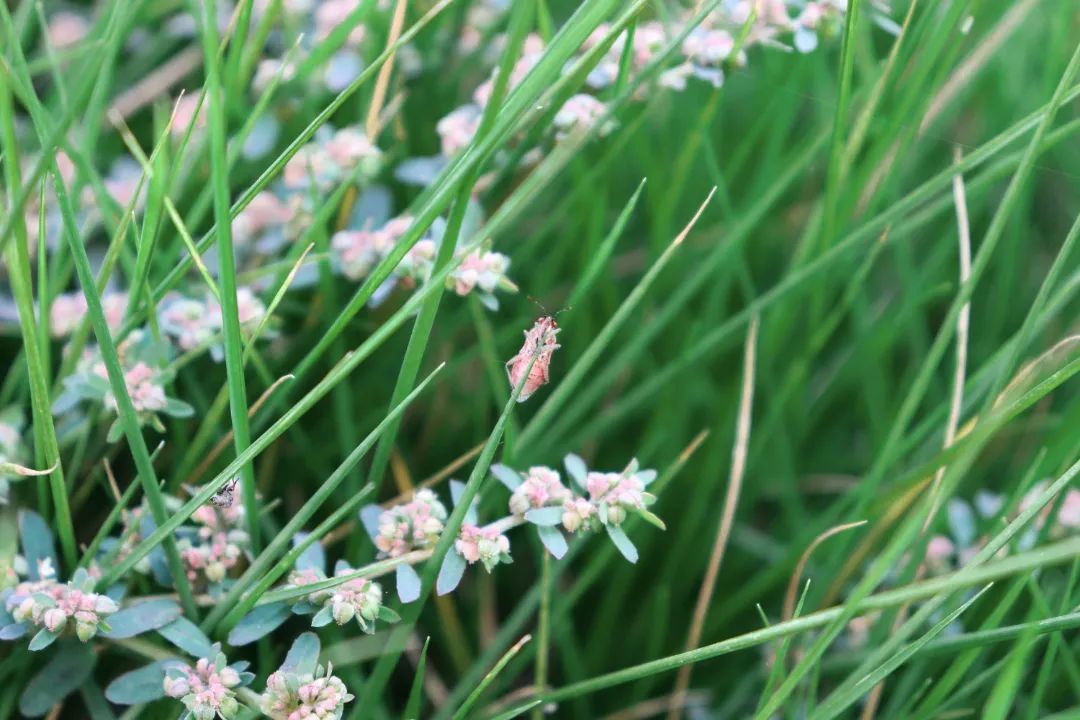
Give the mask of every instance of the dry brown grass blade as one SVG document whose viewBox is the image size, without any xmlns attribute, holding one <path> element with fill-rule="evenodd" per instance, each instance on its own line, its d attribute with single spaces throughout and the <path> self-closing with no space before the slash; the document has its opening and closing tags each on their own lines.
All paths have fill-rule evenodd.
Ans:
<svg viewBox="0 0 1080 720">
<path fill-rule="evenodd" d="M 751 427 L 757 337 L 760 317 L 754 316 L 749 327 L 744 354 L 744 367 L 734 445 L 727 492 L 719 526 L 692 618 L 686 646 L 687 650 L 693 650 L 699 645 L 707 612 L 712 598 L 719 570 L 731 532 L 745 469 Z M 680 669 L 669 705 L 668 720 L 677 720 L 685 703 L 685 696 L 690 680 L 693 666 L 688 664 Z"/>
<path fill-rule="evenodd" d="M 380 115 L 385 99 L 394 64 L 395 56 L 391 55 L 382 66 L 379 71 L 365 122 L 365 131 L 369 139 L 374 143 L 380 124 Z M 386 47 L 390 47 L 397 42 L 403 29 L 407 0 L 397 0 L 392 18 Z"/>
<path fill-rule="evenodd" d="M 966 372 L 971 304 L 969 300 L 963 306 L 957 318 L 956 339 L 956 361 L 950 409 L 944 435 L 944 449 L 948 449 L 955 441 L 963 403 L 963 395 Z M 953 179 L 953 192 L 957 218 L 959 253 L 959 287 L 963 287 L 967 282 L 971 272 L 971 249 L 970 226 L 963 175 L 958 172 Z M 923 526 L 924 533 L 936 515 L 940 505 L 940 486 L 947 468 L 944 464 L 935 473 L 931 489 L 932 504 Z M 954 163 L 959 164 L 961 157 L 960 149 L 956 148 L 954 155 Z"/>
<path fill-rule="evenodd" d="M 785 622 L 793 618 L 799 585 L 802 576 L 809 559 L 816 548 L 827 539 L 840 533 L 866 524 L 867 520 L 861 520 L 832 527 L 818 535 L 806 548 L 800 558 L 792 574 L 785 596 L 782 618 Z"/>
</svg>

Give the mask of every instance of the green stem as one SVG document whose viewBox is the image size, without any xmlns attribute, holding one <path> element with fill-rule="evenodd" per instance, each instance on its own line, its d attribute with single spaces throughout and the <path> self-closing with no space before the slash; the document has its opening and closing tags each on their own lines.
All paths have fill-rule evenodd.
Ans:
<svg viewBox="0 0 1080 720">
<path fill-rule="evenodd" d="M 204 11 L 202 27 L 204 54 L 207 71 L 207 97 L 209 122 L 211 166 L 218 255 L 225 357 L 230 413 L 233 429 L 234 446 L 238 455 L 246 450 L 251 443 L 248 419 L 248 406 L 243 363 L 243 339 L 238 310 L 235 257 L 232 239 L 228 177 L 229 167 L 225 144 L 226 122 L 225 96 L 222 91 L 216 20 L 217 14 L 217 0 L 203 0 Z M 258 552 L 261 546 L 254 472 L 252 463 L 244 463 L 240 468 L 242 495 L 248 523 L 248 533 L 253 551 Z"/>
<path fill-rule="evenodd" d="M 550 554 L 545 550 L 542 554 L 542 570 L 540 590 L 541 596 L 537 628 L 537 637 L 534 680 L 534 685 L 538 692 L 543 692 L 548 682 L 548 663 L 550 636 L 550 618 L 552 583 L 551 560 Z M 542 706 L 532 709 L 532 720 L 542 720 L 544 715 Z"/>
<path fill-rule="evenodd" d="M 70 569 L 74 568 L 78 557 L 63 471 L 60 465 L 59 447 L 52 417 L 49 389 L 48 368 L 42 354 L 35 320 L 31 271 L 25 221 L 20 210 L 15 209 L 12 214 L 18 216 L 14 226 L 15 243 L 7 250 L 6 256 L 12 290 L 17 306 L 29 380 L 36 450 L 49 468 L 55 467 L 48 478 L 65 565 Z M 19 151 L 16 143 L 12 97 L 7 75 L 0 76 L 0 131 L 5 152 L 4 165 L 9 207 L 15 207 L 12 196 L 20 186 Z M 39 482 L 39 493 L 45 482 L 43 477 Z"/>
</svg>

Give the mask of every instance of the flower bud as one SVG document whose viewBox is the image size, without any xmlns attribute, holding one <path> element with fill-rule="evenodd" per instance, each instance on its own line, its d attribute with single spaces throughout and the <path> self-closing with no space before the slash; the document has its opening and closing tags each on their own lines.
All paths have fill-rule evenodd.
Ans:
<svg viewBox="0 0 1080 720">
<path fill-rule="evenodd" d="M 109 597 L 105 595 L 98 595 L 94 605 L 93 610 L 100 615 L 105 614 L 110 614 L 116 612 L 118 608 L 116 603 Z"/>
<path fill-rule="evenodd" d="M 44 626 L 51 632 L 56 632 L 64 627 L 67 621 L 67 616 L 64 611 L 58 608 L 54 608 L 47 610 L 44 614 Z"/>
<path fill-rule="evenodd" d="M 217 672 L 222 684 L 226 687 L 231 688 L 240 684 L 240 677 L 236 670 L 227 666 Z"/>
<path fill-rule="evenodd" d="M 369 622 L 373 621 L 377 618 L 381 604 L 381 599 L 371 596 L 371 594 L 366 594 L 360 601 L 358 610 L 360 617 L 364 620 Z"/>
<path fill-rule="evenodd" d="M 226 720 L 231 720 L 231 718 L 235 716 L 238 711 L 239 707 L 238 703 L 235 697 L 231 695 L 228 695 L 221 700 L 218 710 L 219 715 Z"/>
<path fill-rule="evenodd" d="M 608 522 L 613 525 L 619 525 L 624 522 L 627 516 L 627 512 L 622 506 L 616 505 L 612 505 L 608 507 Z"/>
<path fill-rule="evenodd" d="M 188 694 L 190 690 L 190 684 L 187 678 L 173 678 L 166 676 L 163 683 L 165 694 L 170 697 L 176 698 L 180 698 Z"/>
<path fill-rule="evenodd" d="M 351 604 L 345 603 L 335 603 L 332 608 L 332 614 L 335 621 L 338 625 L 343 625 L 352 620 L 355 614 L 355 609 Z"/>
<path fill-rule="evenodd" d="M 515 493 L 511 495 L 509 503 L 510 512 L 515 515 L 523 515 L 530 509 L 530 504 L 529 499 L 523 494 Z"/>
<path fill-rule="evenodd" d="M 85 643 L 94 637 L 97 632 L 98 626 L 96 622 L 92 623 L 79 621 L 76 624 L 76 633 L 80 641 Z"/>
<path fill-rule="evenodd" d="M 36 604 L 30 596 L 24 599 L 12 613 L 15 620 L 19 622 L 23 622 L 31 618 L 36 607 Z"/>
<path fill-rule="evenodd" d="M 562 521 L 563 525 L 568 532 L 574 533 L 581 527 L 583 520 L 579 515 L 571 510 L 564 510 L 562 517 Z"/>
<path fill-rule="evenodd" d="M 225 577 L 226 573 L 226 569 L 223 563 L 219 562 L 213 562 L 208 564 L 205 570 L 206 577 L 211 582 L 221 582 Z"/>
</svg>

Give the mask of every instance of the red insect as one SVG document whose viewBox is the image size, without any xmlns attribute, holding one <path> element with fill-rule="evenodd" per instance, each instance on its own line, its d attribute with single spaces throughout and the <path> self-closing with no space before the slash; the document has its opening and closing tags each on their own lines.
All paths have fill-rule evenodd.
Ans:
<svg viewBox="0 0 1080 720">
<path fill-rule="evenodd" d="M 549 381 L 549 367 L 554 351 L 560 347 L 556 340 L 556 336 L 560 329 L 552 316 L 543 316 L 537 320 L 532 328 L 524 332 L 525 340 L 517 354 L 506 363 L 507 374 L 512 390 L 525 378 L 523 387 L 518 397 L 518 402 L 523 402 Z"/>
</svg>

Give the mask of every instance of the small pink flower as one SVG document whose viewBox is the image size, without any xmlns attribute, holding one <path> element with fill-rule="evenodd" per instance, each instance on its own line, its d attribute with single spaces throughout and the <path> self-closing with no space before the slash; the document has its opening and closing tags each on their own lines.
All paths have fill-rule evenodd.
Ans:
<svg viewBox="0 0 1080 720">
<path fill-rule="evenodd" d="M 1057 519 L 1059 525 L 1067 529 L 1074 530 L 1080 527 L 1080 490 L 1070 489 L 1066 494 L 1059 511 Z"/>
<path fill-rule="evenodd" d="M 558 131 L 558 136 L 561 137 L 573 130 L 577 130 L 590 128 L 600 121 L 606 111 L 606 105 L 589 94 L 577 94 L 568 99 L 556 114 L 553 122 Z M 600 135 L 606 134 L 610 129 L 610 123 L 606 123 L 598 129 Z"/>
<path fill-rule="evenodd" d="M 443 529 L 447 514 L 446 508 L 430 489 L 420 489 L 411 501 L 389 508 L 380 515 L 375 540 L 376 547 L 384 554 L 394 558 L 418 548 L 429 547 L 435 543 Z"/>
<path fill-rule="evenodd" d="M 336 28 L 345 23 L 349 15 L 355 11 L 360 5 L 360 0 L 323 0 L 315 10 L 314 18 L 315 26 L 315 40 L 320 41 L 326 38 Z M 358 24 L 350 33 L 346 41 L 350 46 L 357 46 L 361 44 L 365 37 L 366 30 L 364 24 Z"/>
<path fill-rule="evenodd" d="M 459 536 L 455 541 L 455 550 L 470 564 L 481 562 L 489 572 L 500 562 L 509 559 L 509 540 L 494 528 L 484 528 L 469 524 L 462 526 Z"/>
<path fill-rule="evenodd" d="M 67 616 L 64 611 L 58 608 L 54 608 L 47 610 L 44 614 L 44 626 L 51 632 L 56 632 L 65 626 L 67 621 Z"/>
<path fill-rule="evenodd" d="M 232 221 L 232 229 L 236 243 L 240 245 L 248 244 L 255 238 L 269 229 L 285 225 L 294 215 L 293 208 L 278 198 L 272 191 L 264 190 L 254 197 L 251 203 Z"/>
<path fill-rule="evenodd" d="M 73 12 L 62 11 L 53 15 L 49 20 L 47 30 L 47 35 L 49 43 L 52 47 L 58 49 L 67 48 L 81 42 L 88 34 L 90 25 L 86 18 Z"/>
<path fill-rule="evenodd" d="M 87 312 L 87 302 L 80 291 L 66 294 L 59 295 L 54 298 L 50 307 L 50 332 L 55 337 L 63 337 L 72 333 L 81 323 Z"/>
<path fill-rule="evenodd" d="M 364 162 L 376 163 L 382 153 L 373 144 L 362 130 L 354 128 L 344 128 L 337 131 L 326 145 L 326 151 L 332 161 L 344 170 L 349 170 Z"/>
<path fill-rule="evenodd" d="M 290 189 L 302 189 L 307 187 L 310 181 L 314 180 L 315 186 L 326 187 L 332 179 L 336 170 L 333 159 L 326 150 L 313 143 L 300 148 L 287 162 L 283 172 L 283 177 L 286 187 Z"/>
<path fill-rule="evenodd" d="M 172 124 L 170 128 L 170 135 L 176 140 L 184 137 L 193 121 L 195 131 L 205 128 L 207 121 L 207 107 L 208 99 L 200 104 L 200 94 L 196 92 L 184 94 L 176 103 Z"/>
<path fill-rule="evenodd" d="M 947 567 L 949 562 L 955 554 L 956 549 L 954 543 L 948 538 L 942 535 L 934 535 L 928 543 L 926 553 L 926 561 L 932 568 L 939 571 Z"/>
<path fill-rule="evenodd" d="M 342 273 L 348 278 L 355 281 L 365 278 L 392 247 L 387 234 L 379 231 L 361 230 L 336 232 L 331 241 L 331 247 L 340 259 Z"/>
<path fill-rule="evenodd" d="M 530 468 L 522 483 L 513 493 L 509 502 L 511 512 L 518 515 L 522 515 L 529 510 L 541 508 L 549 505 L 560 506 L 572 499 L 572 494 L 562 483 L 558 472 L 550 468 L 542 466 L 535 466 Z"/>
<path fill-rule="evenodd" d="M 270 85 L 276 76 L 281 72 L 281 82 L 285 83 L 294 78 L 297 69 L 294 63 L 276 59 L 263 59 L 258 64 L 252 80 L 252 86 L 256 93 L 263 93 Z"/>
<path fill-rule="evenodd" d="M 440 137 L 442 154 L 447 157 L 452 157 L 465 147 L 470 144 L 479 126 L 481 115 L 480 107 L 474 105 L 465 105 L 454 110 L 439 121 L 436 126 L 436 131 Z"/>
</svg>

